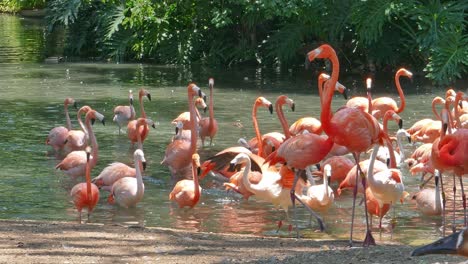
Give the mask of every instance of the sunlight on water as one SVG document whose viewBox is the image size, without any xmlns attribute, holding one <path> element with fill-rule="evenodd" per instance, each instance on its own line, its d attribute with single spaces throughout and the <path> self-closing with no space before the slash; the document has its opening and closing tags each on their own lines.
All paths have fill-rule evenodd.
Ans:
<svg viewBox="0 0 468 264">
<path fill-rule="evenodd" d="M 76 221 L 77 213 L 70 201 L 69 191 L 80 179 L 74 180 L 53 169 L 59 161 L 49 153 L 51 149 L 44 144 L 48 131 L 55 126 L 64 125 L 63 102 L 65 97 L 74 97 L 81 105 L 89 105 L 105 115 L 107 120 L 106 127 L 96 123 L 93 127 L 99 144 L 99 162 L 92 172 L 92 176 L 97 176 L 108 163 L 118 161 L 133 165 L 132 156 L 133 149 L 125 134 L 119 135 L 117 126 L 112 123 L 113 108 L 117 105 L 127 104 L 128 89 L 136 91 L 143 86 L 151 92 L 152 102 L 145 100 L 145 109 L 149 117 L 158 123 L 155 129 L 151 130 L 144 146 L 148 164 L 144 179 L 146 189 L 144 199 L 136 208 L 124 209 L 107 204 L 107 192 L 101 191 L 100 201 L 91 217 L 91 222 L 168 227 L 197 231 L 250 234 L 292 237 L 296 232 L 290 233 L 287 228 L 288 221 L 277 231 L 278 220 L 285 220 L 286 213 L 252 197 L 246 202 L 237 194 L 223 190 L 213 177 L 209 176 L 201 182 L 203 190 L 200 202 L 194 209 L 179 209 L 176 204 L 169 202 L 168 197 L 172 187 L 168 169 L 160 165 L 166 146 L 175 131 L 169 122 L 181 112 L 187 111 L 186 84 L 193 80 L 208 94 L 207 83 L 209 77 L 215 77 L 215 114 L 219 124 L 219 130 L 213 146 L 198 149 L 202 160 L 227 147 L 235 145 L 239 137 L 250 138 L 254 136 L 250 114 L 253 102 L 257 96 L 261 95 L 274 102 L 277 96 L 284 93 L 296 102 L 296 111 L 284 110 L 289 122 L 307 115 L 319 117 L 319 99 L 315 90 L 316 74 L 302 70 L 283 73 L 274 71 L 249 69 L 227 70 L 214 70 L 202 67 L 189 69 L 184 68 L 135 64 L 27 64 L 9 63 L 1 64 L 0 79 L 0 140 L 2 169 L 0 173 L 0 219 L 30 219 Z M 389 226 L 393 210 L 384 218 L 382 233 L 379 237 L 378 218 L 373 223 L 375 236 L 378 241 L 397 241 L 408 244 L 435 239 L 440 236 L 441 217 L 424 217 L 417 211 L 413 202 L 408 199 L 405 203 L 396 205 L 397 226 L 392 235 Z M 317 225 L 314 219 L 309 227 L 309 217 L 302 208 L 298 209 L 300 233 L 304 237 L 320 239 L 348 239 L 352 200 L 350 191 L 336 198 L 335 206 L 323 216 L 327 228 L 325 233 L 316 232 Z M 430 106 L 431 98 L 444 93 L 423 85 L 411 83 L 405 80 L 401 81 L 407 93 L 407 107 L 402 116 L 407 128 L 418 119 L 432 117 Z M 258 114 L 261 131 L 280 131 L 280 125 L 275 115 L 270 115 L 267 110 L 261 109 Z M 355 239 L 363 239 L 365 228 L 363 206 L 357 207 Z M 387 80 L 377 80 L 376 84 L 382 87 L 375 96 L 386 94 L 397 98 L 390 76 Z M 357 80 L 361 77 L 345 77 L 342 82 L 356 94 L 362 95 L 364 84 Z M 403 169 L 407 191 L 413 193 L 418 190 L 419 177 L 410 177 L 407 169 Z M 344 98 L 336 96 L 333 103 L 334 110 L 345 103 Z M 73 127 L 77 128 L 75 110 L 70 109 Z M 462 224 L 461 212 L 457 210 L 457 225 Z M 417 147 L 406 144 L 408 154 Z M 396 124 L 390 123 L 390 131 L 396 131 Z M 139 104 L 135 106 L 139 114 Z M 447 177 L 448 185 L 452 181 Z"/>
</svg>

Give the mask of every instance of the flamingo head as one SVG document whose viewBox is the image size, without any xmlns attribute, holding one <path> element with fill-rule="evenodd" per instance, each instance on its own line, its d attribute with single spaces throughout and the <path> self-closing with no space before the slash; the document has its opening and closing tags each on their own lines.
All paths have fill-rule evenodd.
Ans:
<svg viewBox="0 0 468 264">
<path fill-rule="evenodd" d="M 271 115 L 273 112 L 273 106 L 271 102 L 265 98 L 263 97 L 258 97 L 255 102 L 255 105 L 259 106 L 263 106 L 268 108 L 270 112 Z"/>
<path fill-rule="evenodd" d="M 197 175 L 200 175 L 201 171 L 201 167 L 200 158 L 199 154 L 195 153 L 192 155 L 192 159 L 193 167 L 194 165 L 197 169 Z"/>
<path fill-rule="evenodd" d="M 129 99 L 130 105 L 133 105 L 133 94 L 132 90 L 129 90 Z"/>
<path fill-rule="evenodd" d="M 142 163 L 143 170 L 146 170 L 146 161 L 145 156 L 143 150 L 140 149 L 136 149 L 134 153 L 134 159 L 137 160 Z"/>
<path fill-rule="evenodd" d="M 329 45 L 327 44 L 325 44 L 311 51 L 307 54 L 307 57 L 309 61 L 312 61 L 317 58 L 322 59 L 330 57 L 334 52 L 333 48 Z"/>
<path fill-rule="evenodd" d="M 195 100 L 195 105 L 198 107 L 203 109 L 204 113 L 206 113 L 207 107 L 206 103 L 204 102 L 206 102 L 204 98 L 200 98 L 200 97 Z"/>
<path fill-rule="evenodd" d="M 413 75 L 412 72 L 409 71 L 404 68 L 400 68 L 397 72 L 397 75 L 400 76 L 405 76 L 411 79 L 412 79 Z"/>
<path fill-rule="evenodd" d="M 190 83 L 187 88 L 188 90 L 189 95 L 193 96 L 197 96 L 197 95 L 202 98 L 204 94 L 200 88 L 194 83 Z"/>
<path fill-rule="evenodd" d="M 214 84 L 214 78 L 209 78 L 209 87 L 212 88 L 213 88 Z"/>
<path fill-rule="evenodd" d="M 150 102 L 151 100 L 151 95 L 148 90 L 147 90 L 143 88 L 141 88 L 139 92 L 139 97 L 141 98 L 145 96 L 147 97 Z"/>
<path fill-rule="evenodd" d="M 94 125 L 95 120 L 98 119 L 104 126 L 105 124 L 105 116 L 100 113 L 94 110 L 90 110 L 86 115 L 86 119 L 90 118 L 91 119 L 91 123 Z"/>
<path fill-rule="evenodd" d="M 250 159 L 248 155 L 244 153 L 240 153 L 236 155 L 234 159 L 231 160 L 230 165 L 228 170 L 231 171 L 240 171 L 241 168 L 243 164 L 244 164 Z"/>
<path fill-rule="evenodd" d="M 347 90 L 345 86 L 339 82 L 337 82 L 335 86 L 335 91 L 337 91 L 342 94 L 345 100 L 347 100 L 348 96 L 347 94 Z"/>
<path fill-rule="evenodd" d="M 85 105 L 86 106 L 82 106 L 78 111 L 78 115 L 82 114 L 80 113 L 85 113 L 85 114 L 89 112 L 89 111 L 93 109 L 89 106 Z"/>
<path fill-rule="evenodd" d="M 77 103 L 73 98 L 69 97 L 65 99 L 64 104 L 67 106 L 71 104 L 72 104 L 75 109 L 78 109 L 78 107 Z"/>
</svg>

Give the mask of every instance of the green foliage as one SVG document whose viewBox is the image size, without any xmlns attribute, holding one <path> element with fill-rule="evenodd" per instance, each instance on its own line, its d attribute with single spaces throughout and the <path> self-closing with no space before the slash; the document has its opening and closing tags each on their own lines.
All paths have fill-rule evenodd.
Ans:
<svg viewBox="0 0 468 264">
<path fill-rule="evenodd" d="M 0 12 L 8 12 L 15 13 L 21 10 L 26 9 L 44 8 L 46 4 L 45 0 L 4 0 L 0 1 Z"/>
<path fill-rule="evenodd" d="M 427 77 L 442 85 L 466 74 L 467 47 L 466 17 L 467 1 L 443 0 L 295 0 L 288 1 L 274 0 L 241 1 L 237 0 L 209 1 L 174 0 L 50 0 L 48 22 L 50 30 L 60 25 L 67 29 L 67 55 L 71 55 L 119 60 L 143 60 L 169 64 L 181 64 L 200 63 L 229 65 L 250 63 L 270 65 L 275 63 L 285 66 L 302 63 L 306 52 L 324 42 L 332 44 L 343 59 L 342 67 L 353 68 L 362 66 L 370 62 L 381 68 L 397 68 L 402 64 L 411 65 L 413 71 L 425 69 Z"/>
</svg>

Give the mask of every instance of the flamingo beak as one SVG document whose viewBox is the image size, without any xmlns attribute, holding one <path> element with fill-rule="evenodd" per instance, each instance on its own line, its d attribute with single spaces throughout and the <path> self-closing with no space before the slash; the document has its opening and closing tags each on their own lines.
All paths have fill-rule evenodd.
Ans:
<svg viewBox="0 0 468 264">
<path fill-rule="evenodd" d="M 228 170 L 230 172 L 234 172 L 235 171 L 235 167 L 237 165 L 234 163 L 230 163 Z"/>
<path fill-rule="evenodd" d="M 95 121 L 95 119 L 93 117 L 91 120 L 91 124 L 94 125 Z"/>
<path fill-rule="evenodd" d="M 344 99 L 347 100 L 348 98 L 347 90 L 349 90 L 345 88 L 342 94 L 343 94 Z"/>
<path fill-rule="evenodd" d="M 408 142 L 411 143 L 412 143 L 411 137 L 410 136 L 406 137 L 408 138 Z"/>
<path fill-rule="evenodd" d="M 175 127 L 175 134 L 177 135 L 179 131 L 179 128 L 177 127 Z"/>
<path fill-rule="evenodd" d="M 151 101 L 151 94 L 149 93 L 146 95 L 149 101 Z"/>
<path fill-rule="evenodd" d="M 315 163 L 316 168 L 320 171 L 321 170 L 321 166 L 318 162 L 316 165 Z"/>
<path fill-rule="evenodd" d="M 411 254 L 411 256 L 419 256 L 431 254 L 456 254 L 457 250 L 457 244 L 459 236 L 462 235 L 459 231 L 450 235 L 446 237 L 440 239 L 430 244 L 426 245 L 420 247 L 415 249 Z M 464 230 L 460 231 L 463 232 Z"/>
<path fill-rule="evenodd" d="M 443 123 L 443 130 L 446 134 L 448 128 L 448 124 L 447 123 Z"/>
<path fill-rule="evenodd" d="M 105 120 L 104 117 L 101 121 L 101 122 L 105 127 Z"/>
<path fill-rule="evenodd" d="M 154 123 L 150 126 L 155 129 L 156 127 Z"/>
<path fill-rule="evenodd" d="M 146 170 L 147 164 L 146 162 L 142 162 L 142 166 L 144 171 Z"/>
<path fill-rule="evenodd" d="M 295 109 L 295 103 L 293 103 L 291 107 L 291 109 L 294 113 Z"/>
<path fill-rule="evenodd" d="M 273 106 L 271 103 L 268 108 L 271 115 L 272 113 L 273 115 Z"/>
<path fill-rule="evenodd" d="M 76 101 L 75 101 L 73 105 L 75 109 L 78 109 L 78 105 Z"/>
<path fill-rule="evenodd" d="M 461 109 L 463 109 L 463 101 L 460 100 L 458 104 Z"/>
<path fill-rule="evenodd" d="M 203 96 L 201 89 L 199 89 L 198 91 L 198 95 L 201 99 Z M 204 99 L 205 101 L 205 98 Z"/>
<path fill-rule="evenodd" d="M 130 105 L 133 105 L 133 98 L 130 98 Z"/>
<path fill-rule="evenodd" d="M 401 118 L 398 122 L 399 129 L 402 129 L 403 125 L 403 121 Z"/>
<path fill-rule="evenodd" d="M 197 167 L 197 175 L 200 175 L 201 173 L 201 167 Z"/>
</svg>

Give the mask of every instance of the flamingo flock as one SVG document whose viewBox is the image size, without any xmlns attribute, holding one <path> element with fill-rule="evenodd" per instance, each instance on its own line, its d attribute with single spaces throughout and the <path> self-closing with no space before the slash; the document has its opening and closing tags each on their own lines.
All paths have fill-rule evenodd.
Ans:
<svg viewBox="0 0 468 264">
<path fill-rule="evenodd" d="M 298 109 L 294 101 L 286 95 L 279 95 L 274 104 L 262 95 L 252 99 L 252 127 L 255 134 L 250 140 L 241 139 L 211 156 L 203 156 L 202 148 L 216 149 L 216 139 L 222 136 L 218 127 L 225 123 L 215 119 L 214 78 L 208 79 L 209 102 L 199 86 L 190 82 L 187 87 L 187 110 L 172 120 L 177 132 L 168 143 L 159 165 L 168 167 L 172 188 L 168 198 L 180 207 L 194 210 L 204 198 L 203 180 L 209 174 L 225 180 L 220 188 L 237 193 L 246 200 L 262 200 L 284 211 L 287 216 L 278 222 L 278 230 L 284 220 L 290 222 L 289 231 L 295 221 L 298 238 L 300 236 L 296 211 L 303 209 L 317 220 L 317 230 L 326 230 L 327 218 L 321 217 L 337 202 L 351 195 L 353 203 L 350 214 L 349 245 L 354 245 L 356 211 L 362 203 L 366 226 L 362 246 L 375 245 L 371 217 L 376 215 L 380 219 L 379 227 L 382 233 L 382 220 L 393 207 L 392 223 L 396 223 L 395 205 L 412 199 L 423 215 L 442 216 L 445 222 L 446 198 L 443 181 L 449 179 L 454 181 L 453 196 L 455 200 L 457 180 L 461 191 L 460 195 L 464 212 L 464 226 L 467 226 L 466 197 L 463 187 L 463 177 L 468 174 L 468 98 L 464 93 L 449 89 L 444 97 L 435 97 L 430 106 L 435 117 L 420 120 L 403 130 L 403 114 L 406 104 L 404 90 L 400 82 L 401 77 L 412 78 L 413 74 L 405 68 L 398 69 L 393 77 L 400 103 L 389 97 L 371 98 L 372 80 L 366 79 L 366 96 L 347 99 L 346 88 L 339 82 L 340 66 L 338 56 L 330 45 L 324 44 L 307 53 L 307 61 L 326 60 L 331 63 L 331 73 L 317 76 L 320 101 L 320 113 L 310 113 L 289 125 L 283 108 L 286 104 L 292 112 Z M 61 155 L 55 168 L 77 180 L 83 177 L 85 181 L 76 185 L 70 193 L 81 223 L 81 211 L 87 208 L 88 218 L 99 202 L 100 192 L 108 192 L 107 202 L 123 208 L 136 207 L 144 198 L 145 188 L 143 178 L 148 158 L 143 147 L 151 127 L 155 128 L 155 123 L 144 111 L 144 97 L 151 101 L 150 92 L 142 87 L 139 91 L 140 117 L 135 112 L 132 89 L 128 95 L 129 105 L 115 106 L 113 120 L 117 124 L 119 137 L 126 125 L 129 145 L 133 153 L 133 167 L 122 162 L 111 163 L 92 179 L 91 174 L 99 160 L 99 146 L 92 125 L 96 119 L 104 123 L 104 116 L 88 105 L 81 107 L 76 114 L 81 130 L 72 130 L 68 106 L 77 104 L 73 98 L 65 98 L 64 105 L 67 126 L 54 127 L 49 133 L 45 142 Z M 266 108 L 270 114 L 276 111 L 279 130 L 261 133 L 257 115 Z M 410 195 L 405 189 L 403 167 L 407 167 L 412 175 L 421 175 L 420 191 Z M 346 96 L 340 108 L 332 109 L 335 90 Z M 395 120 L 400 128 L 395 132 L 388 131 L 388 120 Z M 404 154 L 410 144 L 418 147 L 411 155 Z M 196 108 L 209 109 L 208 115 L 204 117 Z M 425 186 L 434 178 L 435 188 Z M 290 219 L 289 209 L 293 210 L 294 219 Z M 421 250 L 414 255 L 427 254 Z M 452 226 L 455 232 L 455 215 Z M 80 118 L 85 115 L 84 124 Z"/>
</svg>

